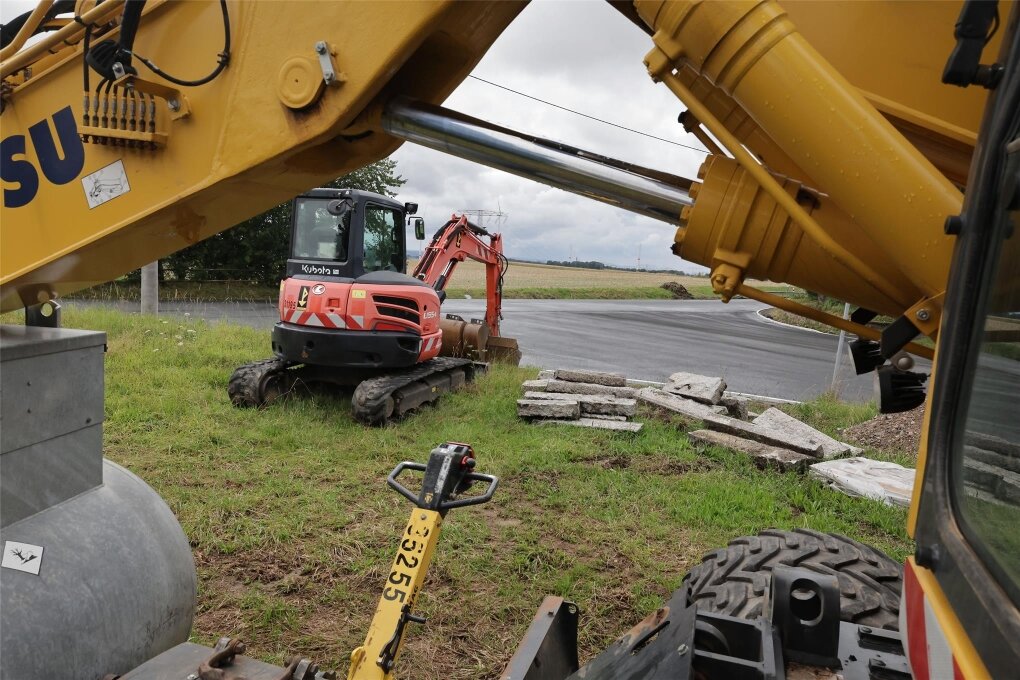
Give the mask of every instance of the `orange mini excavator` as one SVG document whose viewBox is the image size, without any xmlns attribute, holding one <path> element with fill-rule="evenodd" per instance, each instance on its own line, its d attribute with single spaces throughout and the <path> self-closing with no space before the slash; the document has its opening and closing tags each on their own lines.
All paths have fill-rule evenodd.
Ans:
<svg viewBox="0 0 1020 680">
<path fill-rule="evenodd" d="M 465 384 L 492 359 L 520 360 L 516 340 L 500 337 L 502 282 L 508 263 L 502 252 L 502 237 L 470 223 L 465 216 L 454 215 L 435 235 L 411 276 L 406 274 L 405 223 L 413 223 L 417 239 L 424 238 L 424 223 L 414 203 L 401 204 L 380 194 L 350 189 L 315 189 L 294 199 L 290 251 L 285 278 L 280 287 L 278 321 L 272 331 L 273 358 L 240 366 L 232 375 L 227 391 L 236 406 L 262 406 L 291 391 L 298 381 L 354 388 L 351 408 L 356 419 L 367 424 L 382 424 Z M 468 258 L 486 265 L 487 303 L 485 319 L 466 321 L 456 316 L 441 317 L 440 306 L 446 295 L 444 290 L 458 264 Z"/>
</svg>

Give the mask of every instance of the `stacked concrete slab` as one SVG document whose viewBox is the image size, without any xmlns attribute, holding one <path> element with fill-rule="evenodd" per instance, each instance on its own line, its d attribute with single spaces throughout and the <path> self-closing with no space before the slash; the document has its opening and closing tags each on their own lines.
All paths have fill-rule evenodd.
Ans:
<svg viewBox="0 0 1020 680">
<path fill-rule="evenodd" d="M 704 423 L 704 429 L 689 432 L 690 438 L 701 443 L 722 446 L 748 454 L 760 465 L 787 470 L 802 470 L 819 460 L 859 454 L 859 449 L 833 439 L 776 408 L 771 408 L 749 421 L 746 400 L 726 394 L 726 382 L 722 378 L 679 372 L 672 374 L 661 388 L 647 387 L 637 391 L 637 398 L 647 404 L 679 414 L 687 418 Z"/>
<path fill-rule="evenodd" d="M 627 432 L 639 432 L 643 425 L 630 421 L 636 412 L 636 389 L 627 386 L 626 376 L 614 373 L 560 369 L 553 371 L 542 371 L 537 380 L 526 381 L 522 384 L 523 398 L 517 401 L 518 416 L 540 424 L 560 424 Z"/>
</svg>

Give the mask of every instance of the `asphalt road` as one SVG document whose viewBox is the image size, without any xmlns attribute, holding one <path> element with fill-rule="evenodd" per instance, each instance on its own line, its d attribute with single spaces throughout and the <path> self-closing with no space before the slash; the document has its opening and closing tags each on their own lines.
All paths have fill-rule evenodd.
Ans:
<svg viewBox="0 0 1020 680">
<path fill-rule="evenodd" d="M 523 351 L 523 364 L 549 368 L 583 368 L 622 372 L 632 379 L 661 381 L 677 370 L 724 377 L 731 391 L 797 400 L 814 397 L 830 388 L 837 341 L 836 336 L 774 323 L 756 313 L 765 306 L 751 300 L 736 300 L 726 304 L 716 301 L 505 300 L 503 334 L 517 338 Z M 248 303 L 216 303 L 194 304 L 161 303 L 161 314 L 190 314 L 195 317 L 268 329 L 278 320 L 275 305 Z M 872 399 L 872 376 L 855 376 L 845 356 L 838 386 L 841 397 L 850 400 Z M 484 316 L 484 300 L 447 300 L 442 310 L 469 319 Z M 137 304 L 123 304 L 124 309 L 137 310 Z"/>
</svg>

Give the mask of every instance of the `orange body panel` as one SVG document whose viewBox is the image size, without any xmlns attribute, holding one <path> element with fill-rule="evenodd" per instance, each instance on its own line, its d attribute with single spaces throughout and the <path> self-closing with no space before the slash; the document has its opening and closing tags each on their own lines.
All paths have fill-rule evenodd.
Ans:
<svg viewBox="0 0 1020 680">
<path fill-rule="evenodd" d="M 371 331 L 396 331 L 416 335 L 422 339 L 418 361 L 423 362 L 438 356 L 442 345 L 442 334 L 440 328 L 440 301 L 435 291 L 425 286 L 392 285 L 345 283 L 290 278 L 282 281 L 278 305 L 281 322 L 303 326 Z"/>
</svg>

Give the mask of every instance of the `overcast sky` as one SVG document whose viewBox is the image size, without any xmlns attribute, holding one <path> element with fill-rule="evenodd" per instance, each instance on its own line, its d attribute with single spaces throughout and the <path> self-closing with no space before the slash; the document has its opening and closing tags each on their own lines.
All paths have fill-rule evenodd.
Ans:
<svg viewBox="0 0 1020 680">
<path fill-rule="evenodd" d="M 682 106 L 664 86 L 652 83 L 642 62 L 652 44 L 650 38 L 604 2 L 539 0 L 526 7 L 475 68 L 474 75 L 551 102 L 666 139 L 701 147 L 676 121 Z M 502 227 L 507 256 L 535 260 L 597 260 L 620 266 L 636 266 L 640 246 L 641 267 L 705 271 L 700 267 L 680 260 L 669 251 L 675 230 L 671 225 L 407 143 L 394 156 L 406 181 L 399 198 L 419 202 L 429 233 L 444 222 L 452 211 L 467 209 L 501 210 L 508 214 Z M 605 155 L 693 178 L 705 155 L 586 119 L 468 78 L 445 103 L 446 107 L 514 129 L 553 139 Z"/>
<path fill-rule="evenodd" d="M 700 148 L 676 121 L 682 106 L 664 86 L 651 83 L 642 61 L 651 46 L 651 39 L 602 0 L 539 0 L 526 7 L 480 62 L 473 75 L 545 100 L 643 132 Z M 467 209 L 502 210 L 507 216 L 501 225 L 508 257 L 535 260 L 597 260 L 614 265 L 634 267 L 640 254 L 642 267 L 705 271 L 701 267 L 679 260 L 669 250 L 675 229 L 671 225 L 407 143 L 393 155 L 406 182 L 398 199 L 418 202 L 429 234 L 446 221 L 452 212 Z M 704 154 L 595 122 L 468 78 L 443 105 L 516 130 L 565 142 L 579 148 L 693 178 Z M 0 17 L 5 21 L 35 6 L 31 0 L 0 0 Z"/>
</svg>

